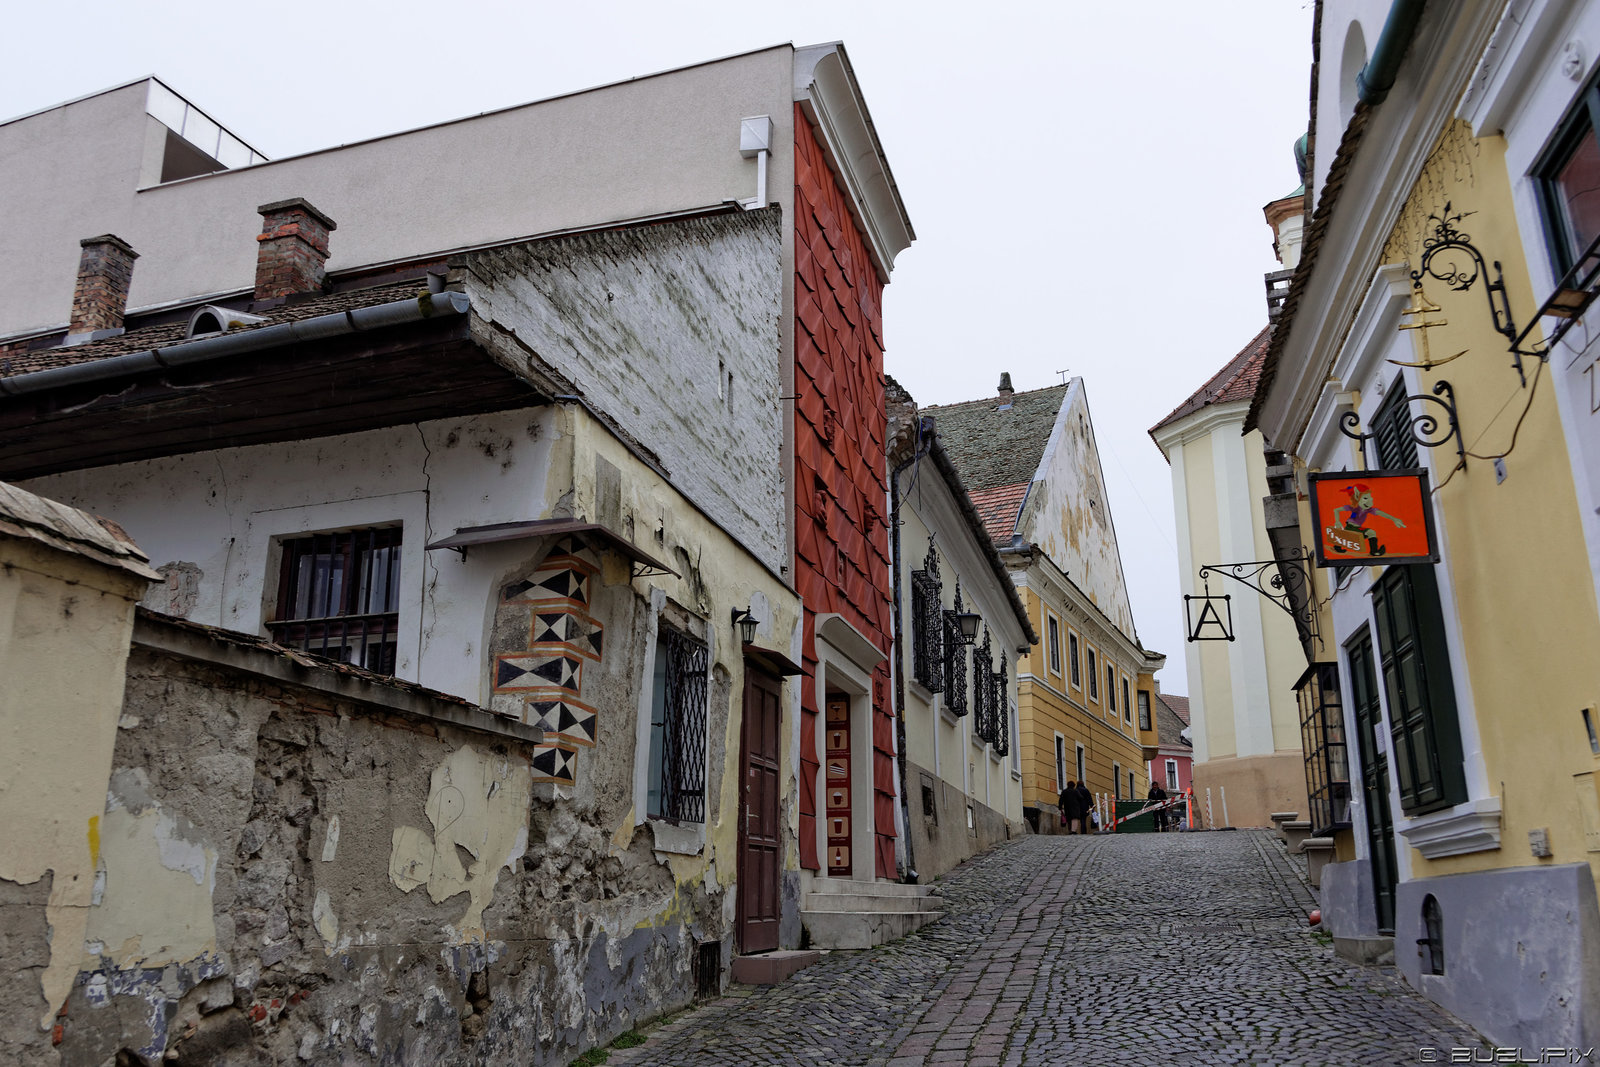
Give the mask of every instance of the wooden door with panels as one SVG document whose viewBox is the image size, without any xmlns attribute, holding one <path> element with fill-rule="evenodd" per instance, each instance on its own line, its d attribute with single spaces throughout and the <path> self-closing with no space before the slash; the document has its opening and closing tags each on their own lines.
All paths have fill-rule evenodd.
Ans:
<svg viewBox="0 0 1600 1067">
<path fill-rule="evenodd" d="M 775 950 L 780 943 L 782 846 L 780 836 L 780 739 L 781 711 L 779 679 L 758 669 L 747 659 L 741 738 L 741 784 L 738 901 L 740 951 L 747 954 Z"/>
</svg>

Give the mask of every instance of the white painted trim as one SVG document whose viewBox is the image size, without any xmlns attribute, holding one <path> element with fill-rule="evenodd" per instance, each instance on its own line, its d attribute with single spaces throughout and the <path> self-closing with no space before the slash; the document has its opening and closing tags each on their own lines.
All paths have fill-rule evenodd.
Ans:
<svg viewBox="0 0 1600 1067">
<path fill-rule="evenodd" d="M 816 732 L 816 758 L 821 778 L 820 809 L 815 820 L 819 865 L 818 877 L 830 878 L 827 853 L 826 765 L 827 695 L 830 690 L 843 693 L 848 697 L 851 752 L 851 881 L 876 881 L 876 858 L 874 846 L 874 824 L 871 716 L 871 666 L 864 670 L 843 650 L 836 647 L 822 636 L 821 619 L 828 616 L 818 616 L 814 646 L 817 658 L 815 688 L 819 717 L 819 728 Z M 861 865 L 865 856 L 866 870 Z"/>
<path fill-rule="evenodd" d="M 1053 731 L 1054 743 L 1053 755 L 1056 774 L 1056 782 L 1055 791 L 1058 796 L 1065 786 L 1067 780 L 1065 776 L 1067 768 L 1066 755 L 1066 736 L 1059 731 Z"/>
<path fill-rule="evenodd" d="M 1397 820 L 1397 831 L 1428 860 L 1499 848 L 1502 828 L 1502 805 L 1499 796 L 1489 796 L 1470 801 L 1447 810 L 1404 821 Z"/>
<path fill-rule="evenodd" d="M 1170 455 L 1170 451 L 1210 436 L 1219 429 L 1226 428 L 1231 425 L 1242 428 L 1252 402 L 1246 400 L 1209 405 L 1180 419 L 1161 427 L 1153 435 L 1159 447 L 1168 455 L 1169 461 L 1176 470 L 1177 460 Z"/>
<path fill-rule="evenodd" d="M 653 679 L 661 612 L 665 605 L 666 595 L 664 590 L 652 584 L 648 593 L 647 619 L 644 631 L 642 677 L 638 687 L 636 706 L 636 731 L 633 788 L 634 826 L 640 825 L 648 819 L 648 785 L 650 750 L 650 734 L 653 703 Z"/>
<path fill-rule="evenodd" d="M 856 220 L 865 236 L 881 281 L 887 284 L 896 255 L 911 244 L 916 237 L 842 44 L 837 43 L 796 49 L 794 56 L 794 97 L 815 129 L 831 168 L 840 180 Z"/>
</svg>

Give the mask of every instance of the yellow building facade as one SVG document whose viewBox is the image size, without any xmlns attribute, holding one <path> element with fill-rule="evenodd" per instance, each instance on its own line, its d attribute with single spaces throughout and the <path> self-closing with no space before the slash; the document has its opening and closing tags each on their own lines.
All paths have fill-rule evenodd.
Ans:
<svg viewBox="0 0 1600 1067">
<path fill-rule="evenodd" d="M 1600 614 L 1593 514 L 1593 394 L 1575 396 L 1575 379 L 1600 365 L 1582 316 L 1598 289 L 1580 263 L 1597 236 L 1570 177 L 1599 143 L 1584 99 L 1600 91 L 1592 60 L 1554 61 L 1581 27 L 1600 32 L 1596 5 L 1532 5 L 1521 23 L 1498 23 L 1496 5 L 1433 8 L 1404 31 L 1416 35 L 1397 70 L 1369 67 L 1363 50 L 1346 49 L 1342 65 L 1360 69 L 1360 85 L 1393 87 L 1351 97 L 1356 72 L 1325 63 L 1316 95 L 1320 132 L 1339 135 L 1313 170 L 1314 219 L 1247 423 L 1293 457 L 1294 473 L 1275 484 L 1266 512 L 1290 517 L 1267 531 L 1276 544 L 1334 556 L 1312 576 L 1317 638 L 1298 688 L 1314 832 L 1334 837 L 1337 859 L 1322 874 L 1324 924 L 1343 953 L 1371 957 L 1393 945 L 1395 966 L 1416 986 L 1501 1046 L 1590 1048 L 1600 1040 L 1600 800 L 1595 783 L 1600 767 Z M 1420 470 L 1426 479 L 1421 514 L 1434 529 L 1435 561 L 1390 563 L 1371 545 L 1402 536 L 1395 507 L 1351 488 L 1343 522 L 1369 533 L 1347 562 L 1328 550 L 1328 508 L 1311 509 L 1314 476 Z M 1322 42 L 1362 39 L 1360 7 L 1329 3 L 1320 10 Z M 1369 25 L 1365 40 L 1391 32 Z"/>
</svg>

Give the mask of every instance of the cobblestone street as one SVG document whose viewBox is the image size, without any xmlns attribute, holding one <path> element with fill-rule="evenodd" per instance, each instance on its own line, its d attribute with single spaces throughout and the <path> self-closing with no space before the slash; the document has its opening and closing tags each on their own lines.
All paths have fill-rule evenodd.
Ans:
<svg viewBox="0 0 1600 1067">
<path fill-rule="evenodd" d="M 610 1065 L 824 1064 L 869 1067 L 957 1064 L 1032 1067 L 1119 1063 L 1353 1065 L 1416 1063 L 1420 1047 L 1480 1046 L 1481 1041 L 1469 1028 L 1411 990 L 1391 969 L 1360 967 L 1339 959 L 1305 925 L 1312 898 L 1294 859 L 1269 831 L 1019 839 L 971 861 L 942 879 L 947 917 L 896 943 L 870 951 L 833 953 L 778 987 L 739 987 L 654 1031 L 644 1045 L 611 1053 Z"/>
</svg>

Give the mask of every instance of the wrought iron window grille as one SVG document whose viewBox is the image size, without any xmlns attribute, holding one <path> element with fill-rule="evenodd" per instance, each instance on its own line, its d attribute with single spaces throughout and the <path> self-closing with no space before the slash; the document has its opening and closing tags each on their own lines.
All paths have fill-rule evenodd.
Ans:
<svg viewBox="0 0 1600 1067">
<path fill-rule="evenodd" d="M 708 649 L 706 644 L 673 629 L 662 628 L 658 655 L 666 655 L 666 689 L 661 726 L 663 731 L 661 786 L 661 811 L 666 818 L 682 822 L 704 823 L 705 817 L 706 741 Z"/>
<path fill-rule="evenodd" d="M 973 732 L 980 741 L 992 743 L 994 736 L 994 694 L 992 682 L 992 649 L 989 634 L 986 627 L 983 640 L 973 651 L 973 695 L 974 715 Z"/>
<path fill-rule="evenodd" d="M 943 671 L 945 706 L 952 715 L 959 717 L 968 715 L 967 668 L 967 647 L 958 617 L 965 613 L 959 583 L 957 579 L 952 610 L 945 611 L 943 621 L 943 646 L 944 656 Z"/>
<path fill-rule="evenodd" d="M 923 569 L 912 572 L 913 678 L 930 692 L 937 693 L 944 689 L 943 661 L 944 657 L 942 614 L 942 582 L 940 577 L 938 555 L 931 536 Z"/>
<path fill-rule="evenodd" d="M 998 671 L 994 676 L 994 701 L 997 712 L 995 735 L 992 742 L 998 755 L 1003 757 L 1009 754 L 1010 746 L 1010 725 L 1008 683 L 1008 670 L 1006 658 L 1002 656 Z"/>
</svg>

